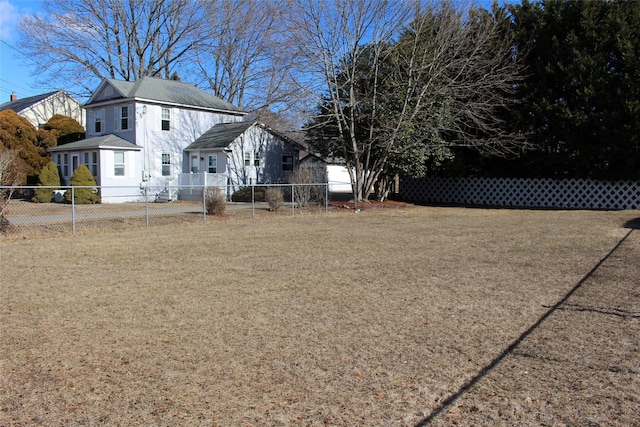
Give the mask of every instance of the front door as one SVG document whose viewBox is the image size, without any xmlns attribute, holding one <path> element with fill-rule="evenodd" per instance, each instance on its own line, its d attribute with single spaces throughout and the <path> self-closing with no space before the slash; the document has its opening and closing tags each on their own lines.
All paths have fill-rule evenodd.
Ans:
<svg viewBox="0 0 640 427">
<path fill-rule="evenodd" d="M 72 173 L 75 172 L 79 165 L 79 156 L 77 155 L 73 155 L 72 158 Z"/>
<path fill-rule="evenodd" d="M 191 160 L 190 171 L 193 173 L 199 173 L 199 155 L 191 155 Z"/>
</svg>

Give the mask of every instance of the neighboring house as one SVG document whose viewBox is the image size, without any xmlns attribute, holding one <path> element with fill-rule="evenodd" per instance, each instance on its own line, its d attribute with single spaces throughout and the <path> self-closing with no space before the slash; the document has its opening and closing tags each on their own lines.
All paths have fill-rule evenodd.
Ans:
<svg viewBox="0 0 640 427">
<path fill-rule="evenodd" d="M 84 112 L 80 103 L 64 91 L 61 90 L 40 95 L 33 96 L 19 100 L 15 93 L 11 94 L 10 101 L 0 105 L 0 111 L 11 109 L 31 122 L 35 128 L 39 128 L 48 122 L 53 115 L 58 114 L 70 117 L 74 119 L 83 126 L 85 127 Z"/>
<path fill-rule="evenodd" d="M 175 188 L 187 179 L 192 184 L 196 181 L 214 183 L 209 185 L 244 185 L 282 178 L 297 164 L 298 147 L 291 141 L 261 125 L 242 122 L 247 112 L 191 85 L 176 81 L 144 77 L 134 82 L 104 79 L 85 106 L 87 121 L 87 139 L 49 149 L 67 183 L 77 164 L 86 164 L 92 172 L 99 186 L 130 186 L 128 191 L 122 190 L 119 198 L 102 196 L 102 202 L 114 202 L 140 199 L 145 187 L 152 194 L 166 193 L 168 188 Z M 294 157 L 292 162 L 284 153 L 291 153 Z M 171 192 L 167 198 L 172 199 L 178 194 Z M 271 149 L 275 150 L 274 155 L 266 152 Z"/>
<path fill-rule="evenodd" d="M 352 193 L 352 187 L 349 172 L 346 166 L 344 159 L 336 158 L 324 159 L 317 155 L 310 153 L 305 153 L 299 163 L 313 169 L 317 178 L 321 178 L 327 182 L 329 187 L 329 191 L 333 193 Z"/>
<path fill-rule="evenodd" d="M 214 175 L 225 174 L 227 184 L 235 190 L 244 185 L 263 183 L 272 183 L 280 181 L 297 167 L 299 152 L 302 147 L 292 140 L 258 122 L 241 122 L 233 123 L 217 124 L 210 129 L 185 148 L 186 155 L 190 160 L 190 172 L 195 174 L 204 172 Z"/>
</svg>

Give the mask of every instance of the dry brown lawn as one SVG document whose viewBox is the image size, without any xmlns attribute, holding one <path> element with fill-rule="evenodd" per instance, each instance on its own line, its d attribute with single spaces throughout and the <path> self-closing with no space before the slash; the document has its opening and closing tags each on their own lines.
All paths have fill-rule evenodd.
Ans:
<svg viewBox="0 0 640 427">
<path fill-rule="evenodd" d="M 537 211 L 414 207 L 360 212 L 211 221 L 198 225 L 162 226 L 109 233 L 58 236 L 37 239 L 7 238 L 0 241 L 0 426 L 88 426 L 92 425 L 153 426 L 298 426 L 547 425 L 640 425 L 640 230 L 633 230 L 640 212 Z"/>
</svg>

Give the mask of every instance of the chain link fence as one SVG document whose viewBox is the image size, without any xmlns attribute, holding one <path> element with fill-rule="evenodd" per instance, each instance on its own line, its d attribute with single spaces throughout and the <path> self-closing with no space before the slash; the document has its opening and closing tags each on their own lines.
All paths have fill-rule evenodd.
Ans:
<svg viewBox="0 0 640 427">
<path fill-rule="evenodd" d="M 213 216 L 208 213 L 207 187 L 179 186 L 169 188 L 144 186 L 136 187 L 97 186 L 93 187 L 68 186 L 64 187 L 24 186 L 0 187 L 0 229 L 5 236 L 35 236 L 39 235 L 114 230 L 176 224 L 201 224 L 221 215 Z M 269 215 L 298 215 L 303 213 L 327 211 L 329 207 L 329 187 L 327 183 L 287 184 L 251 185 L 235 191 L 230 187 L 219 187 L 224 205 L 224 217 L 252 218 Z M 51 201 L 36 202 L 35 192 L 51 194 Z"/>
</svg>

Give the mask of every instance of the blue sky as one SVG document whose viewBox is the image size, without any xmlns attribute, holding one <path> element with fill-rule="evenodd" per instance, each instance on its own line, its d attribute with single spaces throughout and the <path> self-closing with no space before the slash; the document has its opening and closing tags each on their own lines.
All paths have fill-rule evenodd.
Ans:
<svg viewBox="0 0 640 427">
<path fill-rule="evenodd" d="M 37 13 L 43 10 L 43 0 L 0 0 L 0 104 L 9 101 L 11 95 L 14 91 L 20 99 L 64 88 L 38 85 L 34 75 L 40 68 L 37 63 L 19 51 L 17 30 L 21 17 L 26 14 Z M 490 0 L 478 0 L 482 4 L 490 5 Z"/>
<path fill-rule="evenodd" d="M 24 14 L 37 12 L 42 9 L 42 0 L 0 0 L 0 104 L 9 101 L 11 93 L 15 92 L 19 98 L 23 98 L 59 89 L 54 87 L 37 87 L 32 74 L 38 70 L 37 64 L 20 53 L 18 45 L 17 28 L 19 21 Z"/>
</svg>

